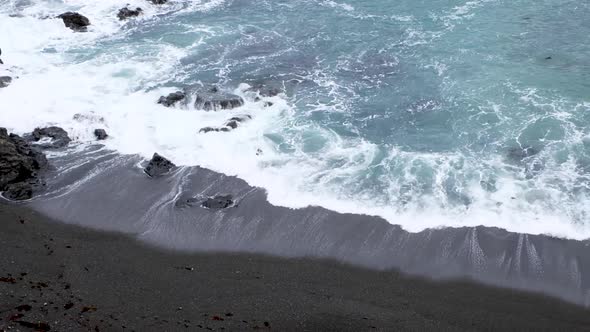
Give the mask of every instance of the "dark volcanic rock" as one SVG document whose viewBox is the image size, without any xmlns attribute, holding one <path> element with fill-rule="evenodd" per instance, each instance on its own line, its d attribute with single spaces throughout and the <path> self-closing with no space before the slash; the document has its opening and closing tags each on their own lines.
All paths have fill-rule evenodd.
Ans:
<svg viewBox="0 0 590 332">
<path fill-rule="evenodd" d="M 132 17 L 136 17 L 140 15 L 142 13 L 142 9 L 138 7 L 134 10 L 133 10 L 126 7 L 121 9 L 120 9 L 117 15 L 117 16 L 120 20 L 124 20 Z"/>
<path fill-rule="evenodd" d="M 227 127 L 221 127 L 217 128 L 213 127 L 204 127 L 199 130 L 199 133 L 219 132 L 229 132 L 231 129 Z"/>
<path fill-rule="evenodd" d="M 61 148 L 67 146 L 71 140 L 68 135 L 66 131 L 59 127 L 54 126 L 50 127 L 42 128 L 37 128 L 33 131 L 32 135 L 33 141 L 39 141 L 45 137 L 52 138 L 50 143 L 39 144 L 40 147 L 45 148 Z"/>
<path fill-rule="evenodd" d="M 7 185 L 3 194 L 3 196 L 11 200 L 24 200 L 32 198 L 33 194 L 33 187 L 31 183 L 25 182 L 18 182 L 20 183 L 15 183 Z"/>
<path fill-rule="evenodd" d="M 4 196 L 9 199 L 18 200 L 22 200 L 31 198 L 33 193 L 33 186 L 41 183 L 38 177 L 38 172 L 47 166 L 47 160 L 44 154 L 29 145 L 25 140 L 14 134 L 8 135 L 7 130 L 0 127 L 0 191 L 4 191 Z"/>
<path fill-rule="evenodd" d="M 108 136 L 108 135 L 104 129 L 95 129 L 94 132 L 95 137 L 99 140 L 105 140 Z"/>
<path fill-rule="evenodd" d="M 87 32 L 87 27 L 91 24 L 88 18 L 78 13 L 74 12 L 67 12 L 58 16 L 58 18 L 61 18 L 66 26 L 74 31 L 79 32 Z"/>
<path fill-rule="evenodd" d="M 239 125 L 241 123 L 249 120 L 253 118 L 249 115 L 242 115 L 240 116 L 232 117 L 225 123 L 224 127 L 205 127 L 199 130 L 200 133 L 217 132 L 228 132 L 231 130 L 236 129 Z"/>
<path fill-rule="evenodd" d="M 228 122 L 224 125 L 232 129 L 236 129 L 238 126 L 238 122 L 234 120 L 232 120 Z"/>
<path fill-rule="evenodd" d="M 18 152 L 22 155 L 32 158 L 33 166 L 36 169 L 40 169 L 45 168 L 48 164 L 47 158 L 46 158 L 45 154 L 34 147 L 31 147 L 29 143 L 24 139 L 19 136 L 14 134 L 10 134 L 9 138 L 15 146 Z"/>
<path fill-rule="evenodd" d="M 157 5 L 162 4 L 168 3 L 166 2 L 169 0 L 147 0 L 150 2 Z"/>
<path fill-rule="evenodd" d="M 163 157 L 156 153 L 155 152 L 148 165 L 145 167 L 144 172 L 152 177 L 160 176 L 168 172 L 173 168 L 177 166 L 169 160 Z"/>
<path fill-rule="evenodd" d="M 209 127 L 204 127 L 199 130 L 199 133 L 204 133 L 215 132 L 219 132 L 219 128 Z"/>
<path fill-rule="evenodd" d="M 0 88 L 2 88 L 6 87 L 12 82 L 12 78 L 9 76 L 0 76 Z"/>
<path fill-rule="evenodd" d="M 234 204 L 233 197 L 230 195 L 218 195 L 216 196 L 208 199 L 204 201 L 201 205 L 206 208 L 213 209 L 224 209 L 229 207 L 233 205 Z"/>
<path fill-rule="evenodd" d="M 236 121 L 241 123 L 252 119 L 252 116 L 250 115 L 241 115 L 239 116 L 233 117 L 228 120 L 229 121 Z"/>
<path fill-rule="evenodd" d="M 167 107 L 169 107 L 186 98 L 186 94 L 185 93 L 180 91 L 175 91 L 177 92 L 171 93 L 165 97 L 166 96 L 161 96 L 158 101 L 158 104 L 161 104 Z"/>
<path fill-rule="evenodd" d="M 196 93 L 195 106 L 196 109 L 208 111 L 217 111 L 222 110 L 233 109 L 241 106 L 244 104 L 244 100 L 240 97 L 236 95 L 219 91 L 215 87 L 215 90 L 200 91 Z"/>
</svg>

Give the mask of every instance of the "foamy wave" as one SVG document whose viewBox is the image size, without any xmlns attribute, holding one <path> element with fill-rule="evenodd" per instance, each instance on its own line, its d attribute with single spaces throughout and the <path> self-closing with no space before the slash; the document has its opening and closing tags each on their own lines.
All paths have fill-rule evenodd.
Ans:
<svg viewBox="0 0 590 332">
<path fill-rule="evenodd" d="M 355 135 L 344 136 L 306 119 L 317 113 L 348 115 L 360 97 L 354 87 L 339 84 L 335 71 L 362 72 L 362 78 L 382 87 L 382 77 L 395 73 L 400 62 L 395 56 L 385 57 L 382 51 L 351 53 L 341 57 L 334 69 L 315 63 L 301 79 L 314 83 L 318 97 L 306 105 L 308 112 L 298 109 L 293 100 L 281 95 L 257 101 L 243 86 L 225 86 L 246 100 L 245 106 L 226 112 L 200 112 L 190 108 L 165 108 L 155 103 L 159 96 L 183 88 L 174 84 L 186 76 L 182 64 L 194 49 L 198 49 L 219 31 L 207 26 L 188 23 L 178 27 L 180 33 L 191 36 L 183 48 L 151 36 L 149 45 L 124 39 L 145 25 L 159 25 L 161 14 L 182 15 L 194 11 L 210 11 L 225 5 L 226 1 L 174 1 L 164 6 L 152 6 L 141 0 L 129 1 L 130 5 L 145 8 L 138 21 L 120 22 L 115 15 L 124 4 L 114 0 L 95 2 L 72 0 L 68 1 L 34 1 L 25 6 L 14 0 L 0 10 L 0 41 L 7 72 L 18 77 L 8 88 L 0 90 L 0 124 L 22 134 L 35 127 L 53 124 L 63 126 L 79 144 L 94 143 L 93 130 L 99 127 L 107 129 L 110 139 L 105 142 L 108 148 L 127 154 L 139 154 L 147 158 L 155 152 L 165 155 L 179 165 L 199 165 L 231 175 L 238 175 L 253 185 L 267 188 L 270 203 L 296 208 L 315 204 L 341 212 L 378 215 L 413 232 L 435 227 L 493 226 L 530 234 L 547 234 L 578 239 L 590 238 L 590 229 L 586 223 L 590 210 L 590 200 L 580 186 L 590 182 L 580 170 L 581 162 L 572 156 L 571 150 L 587 148 L 590 135 L 573 124 L 571 102 L 548 99 L 539 90 L 506 86 L 521 102 L 539 110 L 537 115 L 512 127 L 521 147 L 539 139 L 538 135 L 554 130 L 554 136 L 543 137 L 544 150 L 519 164 L 505 160 L 497 151 L 489 155 L 460 152 L 410 152 L 397 145 L 378 145 L 363 137 L 348 123 L 344 123 Z M 79 11 L 90 18 L 93 23 L 87 34 L 73 33 L 58 19 L 43 19 L 69 10 Z M 442 36 L 440 31 L 429 32 L 411 24 L 406 30 L 399 45 L 410 47 L 425 45 Z M 254 118 L 229 133 L 198 134 L 201 127 L 222 125 L 231 116 L 249 114 Z M 503 114 L 505 106 L 489 102 L 473 118 L 495 115 L 500 127 L 516 120 L 519 109 L 510 109 L 511 115 Z M 489 1 L 472 1 L 449 11 L 441 20 L 451 25 L 468 16 Z M 445 77 L 450 67 L 435 59 L 426 67 Z M 323 0 L 320 5 L 350 12 L 358 11 L 351 5 Z M 423 113 L 439 106 L 429 99 L 414 113 Z M 227 79 L 227 65 L 219 65 L 217 78 Z M 590 108 L 589 103 L 579 103 L 573 110 L 583 113 Z M 395 21 L 414 22 L 411 16 L 387 17 Z M 288 51 L 279 50 L 267 57 L 278 57 Z M 543 171 L 536 169 L 536 163 L 543 163 Z M 265 102 L 273 102 L 272 107 L 263 107 Z"/>
</svg>

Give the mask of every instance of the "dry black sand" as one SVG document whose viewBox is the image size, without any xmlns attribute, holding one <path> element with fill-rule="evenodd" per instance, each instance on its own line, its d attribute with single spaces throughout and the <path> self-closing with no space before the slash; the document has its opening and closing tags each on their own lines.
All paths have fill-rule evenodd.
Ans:
<svg viewBox="0 0 590 332">
<path fill-rule="evenodd" d="M 252 330 L 298 331 L 433 330 L 533 330 L 590 331 L 590 310 L 544 296 L 488 287 L 469 282 L 437 282 L 401 275 L 395 272 L 379 272 L 342 265 L 335 262 L 310 259 L 284 259 L 248 254 L 181 254 L 148 247 L 123 235 L 102 233 L 53 222 L 23 207 L 0 204 L 0 330 L 103 331 Z"/>
</svg>

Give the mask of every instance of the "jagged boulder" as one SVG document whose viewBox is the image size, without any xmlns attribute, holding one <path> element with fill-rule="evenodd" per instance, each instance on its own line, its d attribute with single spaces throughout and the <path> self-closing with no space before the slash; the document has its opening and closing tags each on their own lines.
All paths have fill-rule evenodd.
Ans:
<svg viewBox="0 0 590 332">
<path fill-rule="evenodd" d="M 33 196 L 33 185 L 28 182 L 18 182 L 20 183 L 15 183 L 7 185 L 4 191 L 3 196 L 8 199 L 17 201 L 31 199 Z"/>
<path fill-rule="evenodd" d="M 244 100 L 239 96 L 221 91 L 218 88 L 214 87 L 209 89 L 203 89 L 196 92 L 195 103 L 195 109 L 209 111 L 216 111 L 233 109 L 244 105 Z"/>
<path fill-rule="evenodd" d="M 214 197 L 211 197 L 202 202 L 201 206 L 210 209 L 224 209 L 230 207 L 235 204 L 234 203 L 233 198 L 231 195 L 218 195 Z"/>
<path fill-rule="evenodd" d="M 32 135 L 32 140 L 38 142 L 45 138 L 49 138 L 52 140 L 49 142 L 36 144 L 42 148 L 51 149 L 58 148 L 62 148 L 66 146 L 70 143 L 71 139 L 69 137 L 67 132 L 63 129 L 59 127 L 55 126 L 43 128 L 37 128 L 33 131 Z"/>
<path fill-rule="evenodd" d="M 120 20 L 124 20 L 130 18 L 139 16 L 143 11 L 142 9 L 138 7 L 135 9 L 130 9 L 127 7 L 120 9 L 117 15 L 117 16 Z"/>
<path fill-rule="evenodd" d="M 3 196 L 9 199 L 16 200 L 22 200 L 32 198 L 34 187 L 42 184 L 38 174 L 39 171 L 47 167 L 48 163 L 44 154 L 28 144 L 25 140 L 14 134 L 8 135 L 6 128 L 0 128 L 0 191 L 3 191 Z"/>
<path fill-rule="evenodd" d="M 32 147 L 26 140 L 15 134 L 10 134 L 9 138 L 16 148 L 19 154 L 29 157 L 32 161 L 33 168 L 38 169 L 42 169 L 47 167 L 48 163 L 47 159 L 44 153 L 39 150 L 35 147 Z"/>
<path fill-rule="evenodd" d="M 94 132 L 94 134 L 98 141 L 99 140 L 104 140 L 109 137 L 108 136 L 108 135 L 104 129 L 95 129 Z"/>
<path fill-rule="evenodd" d="M 184 92 L 180 91 L 176 91 L 176 92 L 171 93 L 167 96 L 161 96 L 158 101 L 158 103 L 167 107 L 170 107 L 174 105 L 178 102 L 186 98 L 186 94 Z"/>
<path fill-rule="evenodd" d="M 163 157 L 156 153 L 154 153 L 153 157 L 143 171 L 151 177 L 155 177 L 160 176 L 168 172 L 177 166 L 169 160 Z"/>
<path fill-rule="evenodd" d="M 67 12 L 58 16 L 58 18 L 61 18 L 66 26 L 74 31 L 79 32 L 87 32 L 87 27 L 91 24 L 88 18 L 78 13 L 74 12 Z"/>
</svg>

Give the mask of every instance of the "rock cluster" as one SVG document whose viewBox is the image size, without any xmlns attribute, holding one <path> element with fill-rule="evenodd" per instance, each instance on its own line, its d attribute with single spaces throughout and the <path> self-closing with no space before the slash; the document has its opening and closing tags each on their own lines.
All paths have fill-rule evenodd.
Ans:
<svg viewBox="0 0 590 332">
<path fill-rule="evenodd" d="M 34 188 L 39 186 L 43 183 L 39 177 L 39 172 L 46 168 L 48 164 L 46 157 L 43 152 L 32 146 L 24 139 L 17 135 L 13 134 L 9 134 L 5 128 L 0 128 L 0 191 L 3 191 L 3 197 L 13 200 L 21 200 L 30 199 L 33 195 Z"/>
</svg>

